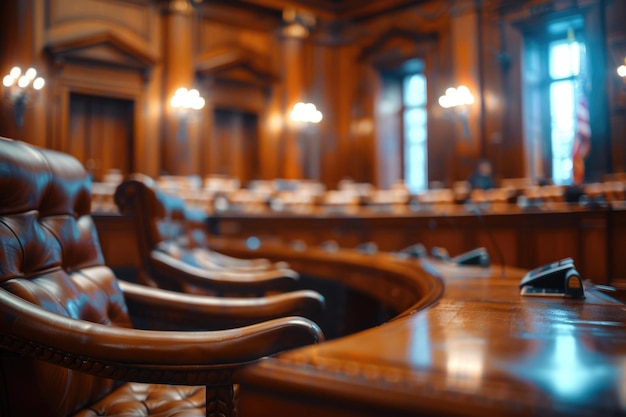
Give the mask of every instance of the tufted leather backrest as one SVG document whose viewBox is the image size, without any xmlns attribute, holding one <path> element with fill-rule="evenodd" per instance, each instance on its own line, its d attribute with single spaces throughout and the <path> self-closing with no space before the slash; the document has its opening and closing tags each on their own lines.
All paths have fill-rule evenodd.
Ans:
<svg viewBox="0 0 626 417">
<path fill-rule="evenodd" d="M 30 302 L 61 315 L 107 325 L 131 327 L 123 296 L 113 272 L 105 266 L 93 221 L 89 212 L 91 203 L 91 182 L 82 165 L 73 156 L 0 137 L 0 287 Z M 67 416 L 111 390 L 114 382 L 1 351 L 0 358 L 1 415 L 20 416 Z"/>
</svg>

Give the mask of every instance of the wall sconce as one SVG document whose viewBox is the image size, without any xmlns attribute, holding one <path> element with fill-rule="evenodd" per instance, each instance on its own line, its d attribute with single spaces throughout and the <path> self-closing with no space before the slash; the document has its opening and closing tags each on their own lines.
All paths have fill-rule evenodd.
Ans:
<svg viewBox="0 0 626 417">
<path fill-rule="evenodd" d="M 187 128 L 190 117 L 194 112 L 202 109 L 205 104 L 204 98 L 200 97 L 198 89 L 187 89 L 182 87 L 177 89 L 174 95 L 170 100 L 170 104 L 175 111 L 179 119 L 177 126 L 177 136 L 178 140 L 187 140 Z"/>
<path fill-rule="evenodd" d="M 458 117 L 460 118 L 463 125 L 464 137 L 468 138 L 471 136 L 468 119 L 469 106 L 474 103 L 475 100 L 468 87 L 462 85 L 456 88 L 452 87 L 446 89 L 446 94 L 441 96 L 439 99 L 439 105 L 445 109 L 454 109 Z"/>
<path fill-rule="evenodd" d="M 295 104 L 290 114 L 291 119 L 297 122 L 302 123 L 311 123 L 315 124 L 320 123 L 323 117 L 322 113 L 316 107 L 313 103 L 306 103 L 300 102 Z"/>
<path fill-rule="evenodd" d="M 174 95 L 170 100 L 171 105 L 182 117 L 188 117 L 190 113 L 190 110 L 199 110 L 203 108 L 205 104 L 204 98 L 200 97 L 198 89 L 189 89 L 182 88 L 177 89 Z"/>
<path fill-rule="evenodd" d="M 5 75 L 3 79 L 3 85 L 6 90 L 6 95 L 14 109 L 16 125 L 20 128 L 23 126 L 24 110 L 26 104 L 30 98 L 31 94 L 43 88 L 45 84 L 45 80 L 41 77 L 37 77 L 37 71 L 33 68 L 28 68 L 23 74 L 20 67 L 16 66 L 10 70 L 9 74 Z"/>
</svg>

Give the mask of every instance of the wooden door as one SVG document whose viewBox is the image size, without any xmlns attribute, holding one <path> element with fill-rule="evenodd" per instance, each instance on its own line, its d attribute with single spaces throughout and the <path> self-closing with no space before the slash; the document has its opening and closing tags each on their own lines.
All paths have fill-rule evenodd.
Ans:
<svg viewBox="0 0 626 417">
<path fill-rule="evenodd" d="M 251 180 L 258 178 L 259 172 L 258 125 L 258 115 L 232 110 L 215 109 L 214 118 L 214 133 L 211 148 L 209 149 L 210 173 L 238 178 L 244 186 Z"/>
<path fill-rule="evenodd" d="M 102 181 L 106 174 L 115 170 L 119 171 L 123 176 L 133 172 L 133 123 L 134 105 L 133 101 L 120 99 L 72 93 L 70 97 L 70 120 L 69 139 L 65 151 L 77 157 L 92 175 L 95 181 Z"/>
</svg>

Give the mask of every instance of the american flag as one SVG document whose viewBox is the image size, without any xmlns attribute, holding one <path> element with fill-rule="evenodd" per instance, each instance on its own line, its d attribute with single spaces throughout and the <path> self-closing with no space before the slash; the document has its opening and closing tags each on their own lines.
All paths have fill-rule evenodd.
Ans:
<svg viewBox="0 0 626 417">
<path fill-rule="evenodd" d="M 579 184 L 584 181 L 585 168 L 584 161 L 590 151 L 591 145 L 591 130 L 590 123 L 588 101 L 583 91 L 579 96 L 576 112 L 576 129 L 575 133 L 572 158 L 573 160 L 573 181 L 575 184 Z"/>
</svg>

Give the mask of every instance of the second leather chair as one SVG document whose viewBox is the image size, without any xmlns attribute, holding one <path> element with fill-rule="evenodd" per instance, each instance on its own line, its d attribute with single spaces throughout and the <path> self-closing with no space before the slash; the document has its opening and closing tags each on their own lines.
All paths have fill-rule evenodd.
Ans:
<svg viewBox="0 0 626 417">
<path fill-rule="evenodd" d="M 139 282 L 144 285 L 188 293 L 196 293 L 223 296 L 259 296 L 274 292 L 292 291 L 299 288 L 299 274 L 282 263 L 273 263 L 266 259 L 241 259 L 228 256 L 212 250 L 204 244 L 206 223 L 206 213 L 188 209 L 180 197 L 162 192 L 154 179 L 142 174 L 133 174 L 117 188 L 114 198 L 121 214 L 132 216 L 137 242 L 140 261 Z"/>
</svg>

